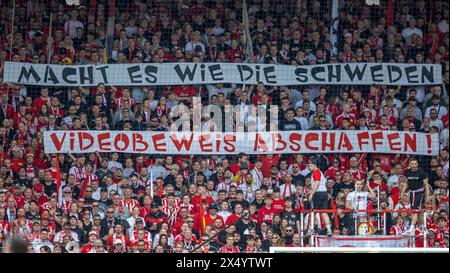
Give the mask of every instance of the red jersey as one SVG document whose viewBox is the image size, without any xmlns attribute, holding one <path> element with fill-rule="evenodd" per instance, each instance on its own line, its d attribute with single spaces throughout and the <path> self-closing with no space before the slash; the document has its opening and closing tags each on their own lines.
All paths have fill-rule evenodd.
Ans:
<svg viewBox="0 0 450 273">
<path fill-rule="evenodd" d="M 285 207 L 285 203 L 283 199 L 274 200 L 276 199 L 274 199 L 272 204 L 272 208 L 275 212 L 276 213 L 280 213 L 284 211 Z"/>
<path fill-rule="evenodd" d="M 270 177 L 271 173 L 270 171 L 272 165 L 278 165 L 278 163 L 280 159 L 280 155 L 279 154 L 272 156 L 272 159 L 268 159 L 267 157 L 262 155 L 258 155 L 258 160 L 259 158 L 262 162 L 262 165 L 261 170 L 264 177 Z"/>
<path fill-rule="evenodd" d="M 237 246 L 235 246 L 231 247 L 231 248 L 226 245 L 225 245 L 219 249 L 219 253 L 240 253 L 240 252 Z"/>
<path fill-rule="evenodd" d="M 138 201 L 134 199 L 132 199 L 129 201 L 125 200 L 125 198 L 121 200 L 121 205 L 127 207 L 131 214 L 133 208 L 137 206 L 138 207 L 140 208 L 140 205 Z"/>
<path fill-rule="evenodd" d="M 183 98 L 189 98 L 195 96 L 197 93 L 197 91 L 195 87 L 191 86 L 177 86 L 174 90 L 175 93 L 178 97 Z"/>
<path fill-rule="evenodd" d="M 271 224 L 273 217 L 273 216 L 276 212 L 276 210 L 272 207 L 269 209 L 267 209 L 265 205 L 258 210 L 258 224 L 259 224 L 264 221 L 265 221 L 269 224 Z"/>
<path fill-rule="evenodd" d="M 34 108 L 40 110 L 43 105 L 45 104 L 50 105 L 51 99 L 50 97 L 44 98 L 40 96 L 34 100 L 33 105 Z"/>
</svg>

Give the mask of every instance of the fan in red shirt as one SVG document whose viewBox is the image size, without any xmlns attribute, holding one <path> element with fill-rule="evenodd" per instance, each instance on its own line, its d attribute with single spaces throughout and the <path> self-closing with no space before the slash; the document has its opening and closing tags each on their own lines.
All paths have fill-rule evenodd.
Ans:
<svg viewBox="0 0 450 273">
<path fill-rule="evenodd" d="M 281 191 L 279 187 L 275 187 L 273 191 L 274 192 L 273 197 L 272 207 L 275 213 L 278 213 L 276 214 L 283 212 L 285 208 L 285 203 L 281 195 Z"/>
<path fill-rule="evenodd" d="M 378 171 L 374 171 L 372 174 L 372 178 L 369 183 L 370 188 L 374 189 L 378 187 L 380 191 L 384 191 L 388 192 L 389 190 L 385 182 L 382 181 L 381 175 Z"/>
<path fill-rule="evenodd" d="M 365 179 L 365 175 L 363 171 L 358 166 L 358 160 L 355 158 L 357 157 L 354 157 L 350 158 L 350 168 L 349 172 L 351 173 L 353 177 L 353 181 L 362 180 L 363 180 Z"/>
<path fill-rule="evenodd" d="M 49 201 L 48 197 L 44 194 L 44 187 L 42 184 L 38 184 L 34 186 L 34 200 L 37 201 L 38 206 L 40 207 L 44 204 Z"/>
<path fill-rule="evenodd" d="M 259 158 L 262 162 L 262 166 L 261 170 L 264 177 L 270 177 L 271 173 L 270 171 L 272 166 L 274 165 L 278 165 L 278 163 L 281 157 L 279 154 L 275 155 L 271 154 L 266 154 L 268 155 L 258 155 L 258 160 Z"/>
<path fill-rule="evenodd" d="M 47 104 L 45 105 L 50 105 L 51 103 L 51 97 L 48 96 L 49 92 L 48 87 L 42 87 L 41 89 L 41 93 L 40 97 L 36 98 L 33 103 L 33 107 L 36 109 L 41 109 L 42 105 Z"/>
<path fill-rule="evenodd" d="M 224 222 L 223 217 L 217 214 L 218 209 L 217 204 L 213 203 L 209 205 L 207 216 L 206 214 L 205 218 L 205 222 L 206 226 L 210 225 L 215 223 L 216 219 L 222 220 L 221 221 L 223 226 L 224 224 Z"/>
<path fill-rule="evenodd" d="M 94 243 L 95 241 L 98 237 L 97 233 L 94 231 L 90 231 L 88 234 L 88 238 L 89 242 L 87 244 L 83 245 L 81 249 L 81 253 L 90 253 L 95 247 Z"/>
<path fill-rule="evenodd" d="M 234 235 L 232 234 L 227 234 L 226 239 L 226 244 L 219 249 L 219 253 L 240 253 L 240 251 L 237 246 L 234 246 Z"/>
<path fill-rule="evenodd" d="M 271 224 L 273 217 L 276 212 L 275 209 L 273 209 L 272 205 L 273 201 L 273 197 L 272 195 L 268 195 L 265 200 L 265 206 L 261 207 L 258 211 L 258 224 L 260 224 L 264 221 L 268 222 L 267 223 L 267 224 Z"/>
<path fill-rule="evenodd" d="M 15 147 L 12 151 L 12 157 L 10 158 L 11 166 L 10 165 L 11 170 L 15 173 L 19 173 L 18 172 L 25 164 L 26 163 L 24 159 L 19 156 L 19 148 Z"/>
<path fill-rule="evenodd" d="M 206 195 L 206 189 L 205 185 L 199 185 L 197 193 L 197 196 L 194 196 L 191 203 L 194 205 L 194 212 L 196 212 L 200 211 L 200 206 L 202 206 L 202 203 L 204 199 L 207 203 L 207 207 L 208 206 L 213 203 L 214 203 L 214 200 L 210 197 Z"/>
<path fill-rule="evenodd" d="M 232 223 L 236 222 L 239 218 L 243 216 L 243 207 L 241 203 L 236 203 L 234 207 L 234 214 L 230 215 L 227 219 L 225 223 L 227 226 L 231 224 Z"/>
<path fill-rule="evenodd" d="M 124 230 L 122 225 L 121 223 L 117 223 L 114 228 L 114 233 L 108 236 L 107 243 L 108 246 L 113 247 L 115 243 L 117 240 L 121 240 L 123 242 L 123 246 L 125 247 L 129 245 L 129 240 L 128 236 L 124 234 Z"/>
<path fill-rule="evenodd" d="M 174 91 L 178 98 L 178 99 L 185 100 L 189 99 L 196 95 L 197 94 L 197 90 L 195 87 L 191 86 L 186 86 L 182 85 L 184 86 L 179 86 L 175 87 Z"/>
<path fill-rule="evenodd" d="M 343 108 L 343 112 L 339 115 L 336 117 L 335 124 L 341 128 L 343 127 L 342 122 L 343 119 L 346 118 L 349 120 L 350 124 L 350 126 L 355 126 L 356 124 L 356 118 L 354 114 L 352 114 L 352 108 L 350 104 L 345 104 Z"/>
</svg>

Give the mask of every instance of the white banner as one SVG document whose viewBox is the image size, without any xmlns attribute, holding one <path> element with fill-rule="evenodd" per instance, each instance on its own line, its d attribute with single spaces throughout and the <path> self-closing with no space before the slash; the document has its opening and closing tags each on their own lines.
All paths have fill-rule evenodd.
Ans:
<svg viewBox="0 0 450 273">
<path fill-rule="evenodd" d="M 408 237 L 396 236 L 378 236 L 375 235 L 371 236 L 335 236 L 331 237 L 325 236 L 316 236 L 317 247 L 369 247 L 373 248 L 380 247 L 394 247 L 398 248 L 405 247 L 410 247 L 410 240 Z"/>
<path fill-rule="evenodd" d="M 45 153 L 78 153 L 111 152 L 157 154 L 237 154 L 241 153 L 254 154 L 276 153 L 280 154 L 295 153 L 377 153 L 427 155 L 438 155 L 439 149 L 439 140 L 437 134 L 430 134 L 409 132 L 387 131 L 302 131 L 233 133 L 191 132 L 160 132 L 138 131 L 45 131 L 44 136 L 44 147 Z"/>
<path fill-rule="evenodd" d="M 3 81 L 13 83 L 31 85 L 60 86 L 96 86 L 100 83 L 117 86 L 181 85 L 226 83 L 245 84 L 255 84 L 261 82 L 267 85 L 281 86 L 294 85 L 323 85 L 327 84 L 340 85 L 371 85 L 371 84 L 408 86 L 438 84 L 442 84 L 441 65 L 423 64 L 369 63 L 347 63 L 299 66 L 285 65 L 230 63 L 157 63 L 86 65 L 69 65 L 71 66 L 12 62 L 5 62 Z"/>
</svg>

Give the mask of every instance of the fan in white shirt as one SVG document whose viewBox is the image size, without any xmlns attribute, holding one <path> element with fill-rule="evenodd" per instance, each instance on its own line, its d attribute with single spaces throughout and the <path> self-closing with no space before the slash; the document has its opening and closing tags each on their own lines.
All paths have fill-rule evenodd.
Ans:
<svg viewBox="0 0 450 273">
<path fill-rule="evenodd" d="M 293 179 L 292 175 L 288 173 L 285 177 L 285 183 L 280 186 L 280 192 L 283 198 L 288 197 L 290 197 L 294 195 L 296 191 L 296 189 L 295 185 L 292 184 Z"/>
<path fill-rule="evenodd" d="M 357 211 L 361 210 L 365 210 L 367 209 L 368 201 L 369 198 L 372 199 L 376 197 L 376 195 L 370 187 L 371 186 L 368 186 L 369 192 L 363 191 L 363 181 L 359 180 L 355 182 L 355 191 L 352 192 L 347 195 L 346 202 L 346 209 L 351 210 Z M 365 217 L 366 213 L 364 212 L 358 212 L 357 215 L 359 217 Z"/>
</svg>

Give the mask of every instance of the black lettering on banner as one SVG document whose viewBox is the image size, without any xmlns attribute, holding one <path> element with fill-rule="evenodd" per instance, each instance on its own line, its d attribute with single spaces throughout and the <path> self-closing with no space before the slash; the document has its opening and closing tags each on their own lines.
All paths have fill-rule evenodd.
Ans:
<svg viewBox="0 0 450 273">
<path fill-rule="evenodd" d="M 28 83 L 30 80 L 30 76 L 32 75 L 35 81 L 35 82 L 39 82 L 41 79 L 38 74 L 35 70 L 33 66 L 34 65 L 30 65 L 28 72 L 25 66 L 22 66 L 20 74 L 18 80 L 19 84 L 22 80 L 22 77 L 26 77 L 25 78 Z"/>
<path fill-rule="evenodd" d="M 325 72 L 325 68 L 323 66 L 319 66 L 317 67 L 313 67 L 311 70 L 311 74 L 312 76 L 316 81 L 325 82 L 325 78 L 320 78 L 316 75 L 319 73 Z"/>
<path fill-rule="evenodd" d="M 294 72 L 297 77 L 296 78 L 297 81 L 303 83 L 307 82 L 308 81 L 308 77 L 306 75 L 308 71 L 306 68 L 303 68 L 299 67 L 301 68 L 296 68 Z"/>
<path fill-rule="evenodd" d="M 382 71 L 382 65 L 375 65 L 370 68 L 372 77 L 372 80 L 375 82 L 383 82 L 383 74 L 381 73 L 377 73 L 375 72 Z"/>
<path fill-rule="evenodd" d="M 430 67 L 424 66 L 422 66 L 422 75 L 421 82 L 424 83 L 425 83 L 425 78 L 427 78 L 428 82 L 433 83 L 435 82 L 434 77 L 434 70 L 433 66 L 428 66 Z M 429 71 L 428 69 L 429 67 Z"/>
<path fill-rule="evenodd" d="M 184 83 L 187 75 L 190 81 L 193 81 L 195 73 L 197 68 L 197 64 L 194 64 L 193 68 L 191 71 L 190 65 L 186 65 L 185 68 L 184 73 L 181 69 L 180 64 L 179 66 L 178 64 L 174 66 L 174 69 L 178 76 L 182 81 Z"/>
<path fill-rule="evenodd" d="M 59 81 L 56 76 L 51 66 L 46 66 L 46 69 L 44 75 L 44 82 L 52 81 L 54 85 L 59 83 Z"/>
<path fill-rule="evenodd" d="M 157 80 L 158 67 L 156 66 L 151 65 L 147 65 L 146 67 L 145 65 L 144 73 L 149 77 L 145 77 L 145 81 L 146 81 L 149 83 L 156 83 L 158 79 Z"/>
<path fill-rule="evenodd" d="M 250 79 L 253 75 L 253 70 L 250 66 L 244 65 L 237 65 L 238 70 L 240 75 L 240 80 L 242 81 L 246 81 Z M 250 74 L 249 76 L 244 78 L 244 74 L 245 72 L 249 72 Z"/>
<path fill-rule="evenodd" d="M 211 76 L 213 80 L 214 81 L 219 81 L 224 80 L 223 75 L 223 71 L 222 73 L 220 64 L 216 64 L 208 66 L 209 71 L 210 71 Z"/>
<path fill-rule="evenodd" d="M 344 68 L 350 80 L 353 82 L 355 78 L 355 76 L 357 77 L 358 81 L 362 81 L 367 65 L 368 64 L 363 64 L 362 67 L 362 69 L 360 69 L 360 65 L 355 65 L 355 68 L 353 72 L 349 64 L 345 64 Z"/>
<path fill-rule="evenodd" d="M 77 84 L 77 80 L 70 80 L 69 77 L 70 76 L 76 75 L 77 71 L 76 68 L 68 67 L 64 67 L 62 71 L 62 77 L 63 81 L 68 83 L 71 84 Z"/>
<path fill-rule="evenodd" d="M 335 78 L 337 83 L 339 83 L 341 80 L 341 67 L 338 63 L 338 65 L 328 65 L 328 80 L 330 83 L 333 82 L 333 78 Z M 336 69 L 336 73 L 334 75 L 333 72 L 334 68 Z"/>
<path fill-rule="evenodd" d="M 274 66 L 270 66 L 268 67 L 264 67 L 263 69 L 265 78 L 267 83 L 276 84 L 276 75 L 269 75 L 269 73 L 273 73 L 275 72 L 275 68 Z M 273 79 L 275 80 L 272 80 Z"/>
<path fill-rule="evenodd" d="M 127 69 L 129 76 L 130 79 L 132 83 L 142 83 L 142 79 L 141 81 L 142 75 L 140 74 L 136 75 L 132 75 L 135 73 L 140 71 L 140 67 L 139 65 L 135 65 L 135 66 L 128 67 Z"/>
<path fill-rule="evenodd" d="M 95 69 L 98 70 L 102 73 L 101 74 L 103 79 L 103 83 L 106 84 L 108 84 L 108 80 L 106 72 L 106 69 L 110 67 L 108 66 L 101 66 Z"/>
<path fill-rule="evenodd" d="M 83 67 L 82 65 L 80 68 L 79 66 L 80 80 L 80 84 L 83 85 L 87 79 L 89 82 L 89 84 L 93 84 L 93 66 Z M 85 68 L 87 68 L 87 77 L 85 74 Z"/>
<path fill-rule="evenodd" d="M 418 79 L 418 75 L 416 74 L 410 74 L 417 71 L 417 67 L 413 66 L 410 66 L 405 68 L 405 73 L 407 77 L 408 82 L 411 83 L 419 83 Z"/>
<path fill-rule="evenodd" d="M 387 65 L 389 81 L 390 83 L 394 83 L 400 80 L 402 76 L 402 72 L 400 68 L 398 66 L 392 65 Z M 393 78 L 395 72 L 396 74 L 397 72 L 397 77 L 395 78 Z"/>
</svg>

